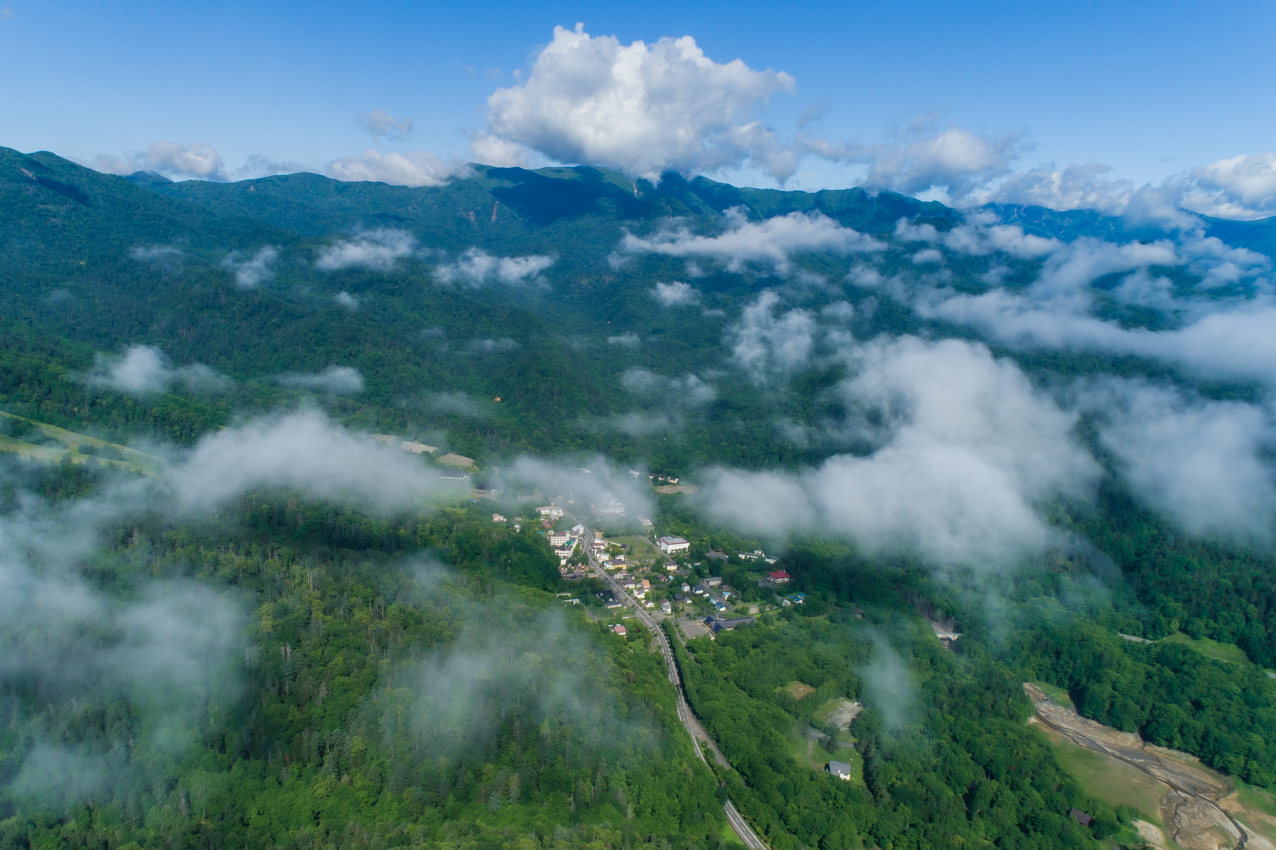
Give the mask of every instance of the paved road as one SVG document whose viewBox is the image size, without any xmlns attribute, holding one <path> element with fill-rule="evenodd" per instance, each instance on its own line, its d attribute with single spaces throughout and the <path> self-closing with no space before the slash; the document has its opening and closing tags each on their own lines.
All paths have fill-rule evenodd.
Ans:
<svg viewBox="0 0 1276 850">
<path fill-rule="evenodd" d="M 677 695 L 677 713 L 692 740 L 694 750 L 703 762 L 705 758 L 699 743 L 702 739 L 708 744 L 717 762 L 724 767 L 730 768 L 730 764 L 692 712 L 685 698 L 685 694 L 672 649 L 666 636 L 655 617 L 640 605 L 602 566 L 593 555 L 593 533 L 587 530 L 582 535 L 581 543 L 594 573 L 606 583 L 616 597 L 635 612 L 639 618 L 655 636 L 668 667 L 668 677 L 675 687 Z M 770 850 L 746 822 L 729 800 L 723 805 L 726 816 L 731 827 L 743 844 L 751 850 Z"/>
</svg>

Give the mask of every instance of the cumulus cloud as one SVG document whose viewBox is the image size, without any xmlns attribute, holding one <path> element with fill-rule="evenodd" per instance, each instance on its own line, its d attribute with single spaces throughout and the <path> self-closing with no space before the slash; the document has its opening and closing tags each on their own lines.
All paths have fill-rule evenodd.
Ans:
<svg viewBox="0 0 1276 850">
<path fill-rule="evenodd" d="M 478 248 L 471 248 L 454 262 L 441 264 L 435 270 L 435 276 L 441 283 L 480 286 L 486 283 L 499 283 L 507 285 L 517 285 L 535 279 L 555 261 L 553 257 L 538 255 L 515 257 L 495 257 Z"/>
<path fill-rule="evenodd" d="M 991 138 L 980 136 L 958 127 L 937 131 L 930 122 L 922 122 L 901 142 L 848 149 L 842 158 L 870 164 L 863 184 L 912 195 L 941 189 L 950 201 L 960 202 L 995 180 L 1010 174 L 1021 145 L 1015 137 L 1007 135 Z"/>
<path fill-rule="evenodd" d="M 652 297 L 665 308 L 695 304 L 700 301 L 701 293 L 685 282 L 674 281 L 676 282 L 657 282 L 651 291 Z"/>
<path fill-rule="evenodd" d="M 531 163 L 531 155 L 528 149 L 517 143 L 483 132 L 470 140 L 470 148 L 473 158 L 480 163 L 497 167 L 529 167 Z"/>
<path fill-rule="evenodd" d="M 797 308 L 780 313 L 777 309 L 782 301 L 774 290 L 765 290 L 753 304 L 746 306 L 738 322 L 727 329 L 726 337 L 736 363 L 754 376 L 755 380 L 762 381 L 771 373 L 790 374 L 806 366 L 814 350 L 818 328 L 815 315 L 808 310 Z"/>
<path fill-rule="evenodd" d="M 413 129 L 413 122 L 406 118 L 398 118 L 385 111 L 378 109 L 358 116 L 357 122 L 375 138 L 382 138 L 390 140 L 405 140 L 411 137 Z"/>
<path fill-rule="evenodd" d="M 1269 257 L 1189 231 L 1170 241 L 1116 243 L 1084 237 L 1065 243 L 1055 240 L 1041 240 L 1004 225 L 985 227 L 974 217 L 971 222 L 942 236 L 912 230 L 915 236 L 941 240 L 947 247 L 978 254 L 995 247 L 1024 258 L 1043 257 L 1039 273 L 1029 287 L 1002 288 L 994 275 L 985 279 L 994 286 L 982 294 L 966 294 L 944 287 L 910 283 L 898 276 L 886 281 L 874 270 L 861 269 L 851 277 L 859 285 L 886 290 L 925 317 L 974 327 L 987 338 L 1020 349 L 1098 350 L 1151 358 L 1179 366 L 1201 378 L 1263 382 L 1276 387 L 1275 311 L 1269 278 L 1272 263 Z M 1104 292 L 1105 299 L 1159 311 L 1171 322 L 1171 329 L 1157 330 L 1128 326 L 1095 315 L 1096 281 L 1113 274 L 1120 278 Z M 1159 267 L 1178 267 L 1199 276 L 1201 291 L 1240 283 L 1253 292 L 1221 297 L 1179 294 L 1170 280 L 1154 271 Z"/>
<path fill-rule="evenodd" d="M 423 151 L 392 152 L 384 154 L 370 148 L 361 155 L 353 155 L 330 162 L 323 170 L 326 175 L 338 180 L 350 182 L 377 182 L 412 187 L 431 187 L 444 185 L 455 174 L 455 170 L 434 154 Z"/>
<path fill-rule="evenodd" d="M 662 229 L 647 238 L 625 233 L 618 250 L 624 253 L 651 253 L 680 257 L 708 257 L 723 262 L 729 271 L 740 272 L 749 263 L 768 265 L 778 274 L 787 274 L 791 268 L 790 257 L 800 252 L 824 252 L 844 255 L 885 250 L 884 244 L 873 238 L 841 225 L 819 212 L 810 213 L 794 212 L 756 222 L 748 220 L 745 210 L 734 208 L 726 212 L 727 230 L 719 235 L 705 236 L 694 234 L 684 225 Z"/>
<path fill-rule="evenodd" d="M 358 298 L 343 290 L 333 297 L 334 302 L 340 306 L 350 310 L 354 310 L 358 309 L 360 302 Z"/>
<path fill-rule="evenodd" d="M 1253 155 L 1243 155 L 1221 160 L 1205 167 L 1195 169 L 1190 173 L 1195 185 L 1185 194 L 1184 205 L 1199 212 L 1212 216 L 1235 219 L 1255 219 L 1276 215 L 1276 153 L 1267 152 Z"/>
<path fill-rule="evenodd" d="M 1097 465 L 1071 438 L 1075 417 L 1032 388 L 1025 375 L 1010 361 L 994 359 L 984 346 L 953 339 L 935 343 L 906 337 L 861 346 L 851 358 L 858 374 L 840 387 L 852 423 L 878 447 L 868 456 L 839 455 L 806 472 L 750 472 L 720 469 L 712 473 L 702 496 L 702 508 L 717 519 L 742 529 L 779 537 L 795 533 L 823 533 L 850 538 L 868 551 L 906 547 L 939 564 L 999 565 L 1047 546 L 1053 536 L 1033 506 L 1060 495 L 1079 495 L 1089 491 L 1097 477 Z"/>
<path fill-rule="evenodd" d="M 386 229 L 377 229 L 360 233 L 353 238 L 341 240 L 319 250 L 315 265 L 321 270 L 330 271 L 351 268 L 362 268 L 375 271 L 386 272 L 393 270 L 401 258 L 411 256 L 415 250 L 416 241 L 412 234 L 404 230 Z"/>
<path fill-rule="evenodd" d="M 281 385 L 289 388 L 324 392 L 336 395 L 354 395 L 364 390 L 364 378 L 358 370 L 350 367 L 332 365 L 318 373 L 310 374 L 292 374 L 282 375 L 277 379 Z"/>
<path fill-rule="evenodd" d="M 242 288 L 253 288 L 272 277 L 274 272 L 271 267 L 278 258 L 279 250 L 271 245 L 259 249 L 251 258 L 241 260 L 239 252 L 233 252 L 223 260 L 222 266 L 234 271 L 236 284 Z"/>
<path fill-rule="evenodd" d="M 792 164 L 777 154 L 774 134 L 753 118 L 774 93 L 795 90 L 794 80 L 783 72 L 753 70 L 738 59 L 722 64 L 707 58 L 692 37 L 664 38 L 650 45 L 638 40 L 625 47 L 614 36 L 591 37 L 579 23 L 574 31 L 556 26 L 553 39 L 539 55 L 525 84 L 496 90 L 488 100 L 488 126 L 491 137 L 527 147 L 559 162 L 603 165 L 657 183 L 665 171 L 710 171 L 749 162 L 782 179 L 792 175 Z"/>
<path fill-rule="evenodd" d="M 97 355 L 95 367 L 85 379 L 89 384 L 141 396 L 165 391 L 174 384 L 181 384 L 192 390 L 219 392 L 232 387 L 232 381 L 202 363 L 175 368 L 170 365 L 168 359 L 158 347 L 143 345 L 132 345 L 121 358 Z"/>
<path fill-rule="evenodd" d="M 97 170 L 112 174 L 127 175 L 138 171 L 151 170 L 173 178 L 223 181 L 227 179 L 224 163 L 218 152 L 201 140 L 188 145 L 167 141 L 156 141 L 149 146 L 146 152 L 129 154 L 123 157 L 98 155 L 91 165 Z"/>
<path fill-rule="evenodd" d="M 1193 534 L 1223 533 L 1270 544 L 1276 532 L 1276 475 L 1269 460 L 1276 445 L 1276 425 L 1269 410 L 1252 404 L 1206 400 L 1171 387 L 1136 381 L 1105 379 L 1085 383 L 1078 391 L 1078 407 L 1098 413 L 1100 440 L 1117 458 L 1123 477 L 1137 496 Z"/>
<path fill-rule="evenodd" d="M 211 509 L 255 487 L 293 487 L 311 498 L 350 499 L 387 508 L 412 508 L 435 496 L 456 495 L 459 491 L 409 454 L 348 431 L 316 411 L 300 412 L 254 420 L 239 428 L 223 430 L 203 438 L 196 448 L 173 464 L 163 475 L 178 508 L 200 511 Z"/>
</svg>

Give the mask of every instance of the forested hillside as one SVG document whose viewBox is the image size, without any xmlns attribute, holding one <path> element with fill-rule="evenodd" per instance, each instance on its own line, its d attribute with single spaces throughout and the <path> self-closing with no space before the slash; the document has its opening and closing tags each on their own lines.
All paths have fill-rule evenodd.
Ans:
<svg viewBox="0 0 1276 850">
<path fill-rule="evenodd" d="M 1085 717 L 1191 755 L 1255 795 L 1276 787 L 1276 522 L 1272 222 L 1137 219 L 1005 205 L 960 210 L 887 192 L 757 190 L 668 173 L 657 184 L 590 167 L 531 170 L 473 165 L 436 188 L 408 188 L 295 174 L 224 183 L 104 175 L 50 154 L 0 154 L 0 472 L 0 847 L 641 847 L 722 850 L 736 839 L 723 814 L 728 796 L 772 849 L 1134 846 L 1133 810 L 1087 779 L 1034 724 L 1024 682 L 1059 688 Z M 606 533 L 608 558 L 622 553 L 674 648 L 690 705 L 732 767 L 699 760 L 652 633 L 613 607 L 603 580 L 570 572 L 588 558 L 554 554 L 548 530 L 585 546 L 577 522 Z M 758 620 L 708 638 L 704 617 L 730 614 Z M 843 756 L 854 772 L 844 781 L 822 770 Z M 657 535 L 685 537 L 686 551 L 657 549 Z"/>
</svg>

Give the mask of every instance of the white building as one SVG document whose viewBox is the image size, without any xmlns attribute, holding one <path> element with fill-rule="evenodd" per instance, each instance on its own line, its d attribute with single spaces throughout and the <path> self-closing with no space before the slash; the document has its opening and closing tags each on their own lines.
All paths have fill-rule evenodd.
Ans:
<svg viewBox="0 0 1276 850">
<path fill-rule="evenodd" d="M 667 554 L 672 554 L 689 550 L 690 546 L 689 542 L 682 538 L 678 537 L 661 536 L 657 542 L 660 549 Z"/>
<path fill-rule="evenodd" d="M 537 507 L 538 514 L 553 520 L 561 518 L 564 514 L 564 510 L 557 506 L 553 505 Z"/>
<path fill-rule="evenodd" d="M 560 547 L 566 544 L 571 536 L 567 531 L 550 531 L 548 535 L 548 541 L 552 547 Z"/>
</svg>

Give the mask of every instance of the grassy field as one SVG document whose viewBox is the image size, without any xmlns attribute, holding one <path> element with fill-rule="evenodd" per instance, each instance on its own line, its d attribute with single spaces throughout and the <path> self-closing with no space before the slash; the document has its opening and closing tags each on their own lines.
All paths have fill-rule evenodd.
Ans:
<svg viewBox="0 0 1276 850">
<path fill-rule="evenodd" d="M 610 539 L 610 542 L 627 547 L 626 554 L 630 560 L 651 560 L 663 558 L 663 554 L 646 538 L 638 536 L 618 536 Z"/>
<path fill-rule="evenodd" d="M 790 694 L 794 699 L 799 701 L 815 691 L 815 688 L 798 681 L 794 681 L 781 688 Z"/>
<path fill-rule="evenodd" d="M 1062 707 L 1069 708 L 1074 706 L 1068 693 L 1065 689 L 1043 682 L 1034 682 L 1033 684 L 1040 688 L 1052 702 Z"/>
<path fill-rule="evenodd" d="M 1111 806 L 1128 805 L 1139 811 L 1145 820 L 1162 827 L 1159 808 L 1167 787 L 1137 769 L 1119 760 L 1084 748 L 1054 732 L 1042 729 L 1049 739 L 1058 761 L 1065 771 L 1080 783 L 1089 795 Z"/>
<path fill-rule="evenodd" d="M 24 456 L 46 461 L 57 462 L 67 458 L 76 463 L 83 463 L 91 457 L 78 451 L 83 446 L 99 449 L 108 447 L 117 451 L 122 459 L 106 458 L 95 458 L 102 463 L 147 474 L 155 474 L 158 458 L 131 448 L 2 411 L 0 416 L 42 432 L 45 438 L 51 442 L 37 445 L 0 434 L 0 451 L 9 451 Z"/>
<path fill-rule="evenodd" d="M 1161 640 L 1161 642 L 1176 643 L 1186 645 L 1207 656 L 1222 661 L 1244 665 L 1249 663 L 1249 659 L 1243 650 L 1234 645 L 1222 643 L 1206 638 L 1194 639 L 1183 633 L 1175 633 Z"/>
<path fill-rule="evenodd" d="M 812 744 L 805 734 L 805 728 L 799 725 L 789 735 L 791 750 L 794 757 L 799 763 L 813 770 L 824 771 L 828 762 L 836 760 L 851 764 L 852 781 L 863 784 L 863 767 L 862 756 L 851 747 L 839 747 L 836 753 L 831 753 L 818 744 Z M 842 736 L 842 740 L 850 742 L 849 737 Z"/>
</svg>

